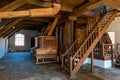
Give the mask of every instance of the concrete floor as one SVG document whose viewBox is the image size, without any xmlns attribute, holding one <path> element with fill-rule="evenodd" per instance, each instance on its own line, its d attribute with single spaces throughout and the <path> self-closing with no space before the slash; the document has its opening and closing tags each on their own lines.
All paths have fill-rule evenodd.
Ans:
<svg viewBox="0 0 120 80">
<path fill-rule="evenodd" d="M 31 59 L 30 57 L 30 53 L 28 52 L 16 52 L 14 53 L 10 53 L 6 55 L 6 56 L 1 59 L 0 60 L 0 80 L 70 80 L 69 75 L 67 72 L 61 69 L 60 64 L 56 63 L 40 65 L 36 65 Z M 89 69 L 89 65 L 85 65 L 84 64 L 83 69 L 79 70 L 79 72 L 77 74 L 72 80 L 105 80 L 103 79 L 108 80 L 120 80 L 120 69 L 118 68 L 114 68 L 104 69 L 97 67 L 95 67 L 95 69 L 93 73 L 90 73 L 88 69 Z"/>
</svg>

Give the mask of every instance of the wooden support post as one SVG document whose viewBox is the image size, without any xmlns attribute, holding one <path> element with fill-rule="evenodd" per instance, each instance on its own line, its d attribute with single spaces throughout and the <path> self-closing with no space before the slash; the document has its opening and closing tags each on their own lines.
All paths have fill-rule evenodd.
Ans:
<svg viewBox="0 0 120 80">
<path fill-rule="evenodd" d="M 66 47 L 65 45 L 67 51 L 68 45 L 68 21 L 65 21 L 65 23 L 64 34 L 65 34 L 64 38 L 65 42 L 64 40 Z"/>
<path fill-rule="evenodd" d="M 114 56 L 115 58 L 114 54 L 113 47 L 114 46 L 116 45 L 111 45 L 111 49 L 112 61 L 112 68 L 114 65 Z"/>
<path fill-rule="evenodd" d="M 72 70 L 72 57 L 70 57 L 70 73 L 71 79 L 73 77 Z"/>
<path fill-rule="evenodd" d="M 51 25 L 50 29 L 47 35 L 50 36 L 51 36 L 54 30 L 57 23 L 59 19 L 57 16 Z"/>
<path fill-rule="evenodd" d="M 102 45 L 102 55 L 104 58 L 104 42 Z"/>
<path fill-rule="evenodd" d="M 74 21 L 78 20 L 77 19 L 77 17 L 75 16 L 69 16 L 68 25 L 68 44 L 71 45 L 74 41 L 75 35 L 74 32 L 75 34 L 74 29 Z"/>
<path fill-rule="evenodd" d="M 92 50 L 91 55 L 91 65 L 90 69 L 91 67 L 90 71 L 93 72 L 94 68 L 94 54 Z"/>
</svg>

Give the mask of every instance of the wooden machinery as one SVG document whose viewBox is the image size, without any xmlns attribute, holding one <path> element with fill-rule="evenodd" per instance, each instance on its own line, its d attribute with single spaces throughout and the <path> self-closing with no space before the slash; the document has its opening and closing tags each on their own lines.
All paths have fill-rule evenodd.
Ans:
<svg viewBox="0 0 120 80">
<path fill-rule="evenodd" d="M 36 64 L 46 63 L 55 62 L 56 62 L 57 57 L 57 53 L 58 41 L 56 36 L 40 36 L 38 40 L 39 40 L 39 44 L 38 42 L 39 46 L 40 47 L 36 49 L 36 54 L 35 52 L 36 56 Z M 52 58 L 52 59 L 56 59 L 54 60 L 47 60 Z"/>
</svg>

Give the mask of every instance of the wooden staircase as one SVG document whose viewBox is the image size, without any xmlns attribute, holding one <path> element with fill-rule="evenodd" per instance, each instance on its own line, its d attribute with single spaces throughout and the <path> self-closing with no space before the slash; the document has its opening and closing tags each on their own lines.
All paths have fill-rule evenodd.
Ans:
<svg viewBox="0 0 120 80">
<path fill-rule="evenodd" d="M 93 26 L 93 28 L 88 36 L 81 46 L 78 45 L 78 40 L 75 41 L 70 47 L 62 56 L 62 68 L 66 68 L 66 65 L 70 64 L 69 65 L 69 70 L 71 78 L 76 74 L 81 67 L 83 63 L 93 50 L 93 49 L 96 45 L 97 43 L 105 32 L 108 27 L 112 21 L 115 17 L 117 13 L 117 11 L 115 10 L 109 10 L 106 14 L 102 16 L 103 17 L 99 19 L 95 26 L 94 28 Z M 77 44 L 77 48 L 76 46 Z"/>
</svg>

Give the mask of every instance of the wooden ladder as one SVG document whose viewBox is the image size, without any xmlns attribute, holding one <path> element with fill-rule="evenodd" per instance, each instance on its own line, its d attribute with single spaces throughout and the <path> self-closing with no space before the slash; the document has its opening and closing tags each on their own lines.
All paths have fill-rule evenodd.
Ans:
<svg viewBox="0 0 120 80">
<path fill-rule="evenodd" d="M 91 32 L 81 46 L 80 45 L 78 49 L 78 45 L 77 48 L 75 48 L 78 42 L 78 40 L 75 41 L 70 47 L 62 56 L 62 68 L 65 68 L 65 65 L 69 63 L 70 66 L 69 69 L 70 74 L 71 78 L 76 74 L 82 65 L 83 63 L 90 54 L 95 46 L 96 46 L 97 43 L 105 32 L 108 27 L 112 21 L 115 17 L 117 13 L 117 11 L 115 10 L 109 10 L 101 19 L 100 17 L 100 21 L 99 19 L 95 26 L 91 31 Z M 75 50 L 76 49 L 78 50 Z"/>
</svg>

